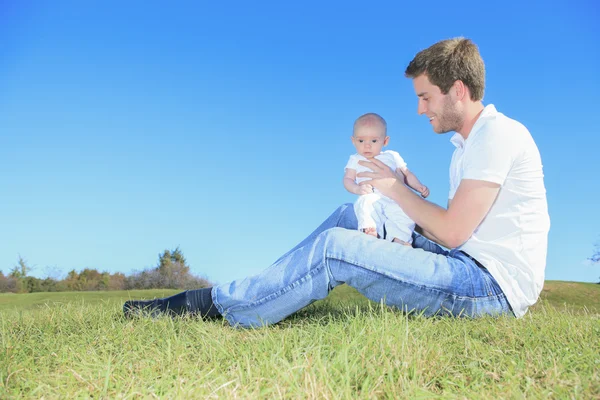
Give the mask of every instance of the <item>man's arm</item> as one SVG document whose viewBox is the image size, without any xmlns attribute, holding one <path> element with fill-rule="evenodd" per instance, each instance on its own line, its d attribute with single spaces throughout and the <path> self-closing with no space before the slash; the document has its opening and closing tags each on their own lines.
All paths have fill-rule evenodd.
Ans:
<svg viewBox="0 0 600 400">
<path fill-rule="evenodd" d="M 430 232 L 425 230 L 421 227 L 417 225 L 417 229 L 414 229 L 419 233 L 430 240 L 435 242 L 438 244 L 445 246 L 441 241 L 441 240 L 436 237 Z M 451 208 L 450 207 L 451 199 L 448 199 L 447 205 L 447 209 Z"/>
<path fill-rule="evenodd" d="M 467 240 L 485 217 L 496 199 L 500 186 L 499 184 L 481 180 L 463 179 L 460 184 L 448 210 L 421 198 L 398 180 L 394 172 L 378 160 L 363 164 L 374 171 L 361 173 L 358 176 L 373 178 L 369 183 L 378 189 L 385 195 L 391 198 L 399 204 L 407 215 L 418 225 L 433 236 L 435 241 L 448 248 L 456 248 Z"/>
<path fill-rule="evenodd" d="M 422 199 L 400 182 L 396 183 L 389 194 L 383 193 L 397 202 L 406 213 L 410 217 L 420 226 L 434 237 L 434 240 L 448 248 L 455 248 L 467 241 L 486 215 L 497 197 L 500 186 L 495 183 L 478 180 L 463 179 L 460 184 L 453 200 L 447 210 L 434 204 Z"/>
<path fill-rule="evenodd" d="M 418 225 L 415 226 L 415 231 L 419 234 L 423 236 L 433 242 L 443 246 L 445 247 L 445 244 L 442 243 L 441 240 L 436 237 L 430 232 L 425 230 L 421 227 Z"/>
</svg>

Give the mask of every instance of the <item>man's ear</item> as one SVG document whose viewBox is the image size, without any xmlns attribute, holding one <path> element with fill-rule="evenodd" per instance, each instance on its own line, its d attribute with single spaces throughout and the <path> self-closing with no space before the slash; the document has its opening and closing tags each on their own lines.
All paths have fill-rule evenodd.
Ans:
<svg viewBox="0 0 600 400">
<path fill-rule="evenodd" d="M 386 136 L 383 143 L 383 146 L 387 146 L 390 138 L 389 136 Z"/>
<path fill-rule="evenodd" d="M 463 100 L 466 99 L 464 98 L 469 96 L 468 93 L 468 89 L 464 83 L 460 80 L 456 80 L 453 85 L 451 89 L 453 95 L 456 100 Z"/>
</svg>

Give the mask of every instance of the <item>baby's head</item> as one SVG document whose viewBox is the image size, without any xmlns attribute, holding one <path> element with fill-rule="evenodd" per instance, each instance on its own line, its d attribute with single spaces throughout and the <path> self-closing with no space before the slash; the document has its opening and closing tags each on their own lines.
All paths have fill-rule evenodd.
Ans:
<svg viewBox="0 0 600 400">
<path fill-rule="evenodd" d="M 358 153 L 368 159 L 371 159 L 380 154 L 383 147 L 387 145 L 389 138 L 387 135 L 387 125 L 385 120 L 377 114 L 373 113 L 368 113 L 361 116 L 355 121 L 353 131 L 352 142 Z"/>
</svg>

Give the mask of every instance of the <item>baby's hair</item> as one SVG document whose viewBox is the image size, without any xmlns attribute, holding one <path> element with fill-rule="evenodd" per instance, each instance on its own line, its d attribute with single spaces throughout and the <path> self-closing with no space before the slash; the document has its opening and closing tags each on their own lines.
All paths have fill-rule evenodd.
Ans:
<svg viewBox="0 0 600 400">
<path fill-rule="evenodd" d="M 387 133 L 387 124 L 384 118 L 379 115 L 375 113 L 366 113 L 357 118 L 355 122 L 353 128 L 353 132 L 359 126 L 372 125 L 376 123 L 382 125 L 386 135 Z"/>
</svg>

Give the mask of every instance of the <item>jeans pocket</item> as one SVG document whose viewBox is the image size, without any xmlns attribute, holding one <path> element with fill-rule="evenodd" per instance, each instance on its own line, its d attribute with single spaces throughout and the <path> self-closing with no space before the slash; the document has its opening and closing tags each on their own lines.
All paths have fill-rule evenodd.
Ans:
<svg viewBox="0 0 600 400">
<path fill-rule="evenodd" d="M 485 291 L 487 296 L 494 296 L 503 295 L 503 292 L 493 276 L 491 274 L 485 267 L 480 267 L 483 274 Z"/>
</svg>

